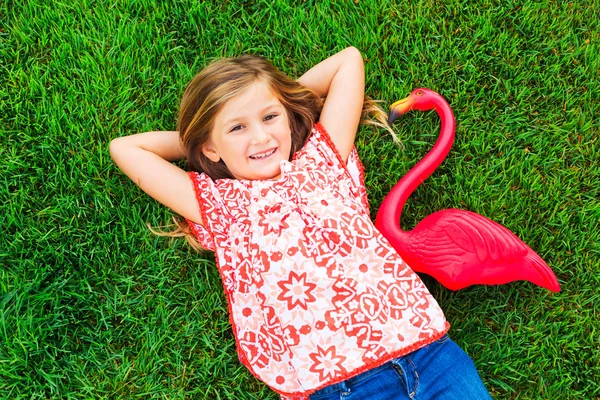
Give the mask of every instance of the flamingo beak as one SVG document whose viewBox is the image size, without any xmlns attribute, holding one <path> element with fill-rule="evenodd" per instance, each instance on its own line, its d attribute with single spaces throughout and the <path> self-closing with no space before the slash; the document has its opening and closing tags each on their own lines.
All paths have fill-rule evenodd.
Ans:
<svg viewBox="0 0 600 400">
<path fill-rule="evenodd" d="M 388 122 L 391 126 L 395 120 L 400 116 L 405 113 L 411 110 L 414 103 L 414 100 L 412 96 L 409 96 L 392 104 L 388 118 Z"/>
</svg>

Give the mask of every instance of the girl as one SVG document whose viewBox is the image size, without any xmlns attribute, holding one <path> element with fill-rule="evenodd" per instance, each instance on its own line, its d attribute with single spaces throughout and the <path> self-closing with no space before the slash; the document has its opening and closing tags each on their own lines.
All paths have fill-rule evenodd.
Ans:
<svg viewBox="0 0 600 400">
<path fill-rule="evenodd" d="M 113 140 L 109 151 L 121 170 L 147 193 L 186 219 L 179 227 L 185 231 L 187 224 L 200 246 L 214 251 L 226 294 L 240 362 L 285 399 L 336 399 L 351 396 L 356 399 L 437 398 L 483 399 L 489 397 L 469 357 L 445 335 L 449 327 L 440 308 L 417 276 L 372 225 L 369 215 L 362 167 L 353 144 L 364 103 L 364 65 L 359 51 L 349 47 L 318 64 L 293 82 L 265 60 L 255 56 L 243 56 L 214 62 L 194 78 L 185 91 L 180 108 L 177 131 L 144 133 Z M 186 157 L 191 172 L 185 172 L 170 162 Z"/>
</svg>

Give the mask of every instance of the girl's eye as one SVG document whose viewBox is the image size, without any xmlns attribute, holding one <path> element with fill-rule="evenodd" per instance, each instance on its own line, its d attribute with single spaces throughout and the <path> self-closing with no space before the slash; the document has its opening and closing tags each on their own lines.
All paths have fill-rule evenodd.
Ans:
<svg viewBox="0 0 600 400">
<path fill-rule="evenodd" d="M 234 127 L 230 129 L 230 132 L 238 131 L 243 128 L 242 127 L 241 125 L 238 125 L 234 126 Z"/>
<path fill-rule="evenodd" d="M 275 114 L 270 114 L 272 115 L 268 115 L 263 119 L 266 121 L 268 121 L 278 116 Z"/>
</svg>

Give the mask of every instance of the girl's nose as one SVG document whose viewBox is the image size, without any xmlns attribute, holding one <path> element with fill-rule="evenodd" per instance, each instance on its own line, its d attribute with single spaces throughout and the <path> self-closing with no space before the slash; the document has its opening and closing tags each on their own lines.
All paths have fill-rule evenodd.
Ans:
<svg viewBox="0 0 600 400">
<path fill-rule="evenodd" d="M 252 138 L 253 144 L 259 144 L 264 143 L 270 140 L 270 135 L 264 126 L 257 126 L 253 131 L 253 136 Z"/>
</svg>

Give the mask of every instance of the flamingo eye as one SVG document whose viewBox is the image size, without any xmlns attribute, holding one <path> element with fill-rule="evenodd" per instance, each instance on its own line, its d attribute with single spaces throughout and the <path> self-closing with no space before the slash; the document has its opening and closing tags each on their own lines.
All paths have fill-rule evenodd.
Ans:
<svg viewBox="0 0 600 400">
<path fill-rule="evenodd" d="M 417 96 L 422 96 L 423 92 L 422 94 L 422 91 L 418 91 L 417 94 Z"/>
</svg>

